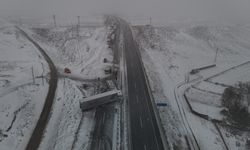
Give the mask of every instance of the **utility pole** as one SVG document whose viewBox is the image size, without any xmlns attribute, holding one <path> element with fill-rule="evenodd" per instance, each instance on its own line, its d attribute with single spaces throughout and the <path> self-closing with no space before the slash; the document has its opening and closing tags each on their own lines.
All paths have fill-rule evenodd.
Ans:
<svg viewBox="0 0 250 150">
<path fill-rule="evenodd" d="M 79 34 L 80 30 L 79 32 L 80 28 L 79 30 L 80 26 L 80 16 L 77 16 L 78 23 L 77 24 L 77 37 L 79 41 Z"/>
<path fill-rule="evenodd" d="M 19 17 L 19 25 L 22 26 L 22 19 L 23 18 Z"/>
<path fill-rule="evenodd" d="M 33 65 L 31 69 L 32 71 L 33 83 L 34 84 L 35 84 L 35 80 L 34 73 Z"/>
<path fill-rule="evenodd" d="M 216 51 L 215 60 L 214 58 L 214 63 L 216 63 L 218 54 L 218 50 L 219 50 L 217 47 Z"/>
<path fill-rule="evenodd" d="M 54 27 L 56 28 L 57 27 L 56 20 L 56 15 L 55 14 L 53 15 Z"/>
<path fill-rule="evenodd" d="M 152 26 L 152 17 L 150 17 L 150 26 Z"/>
<path fill-rule="evenodd" d="M 79 27 L 80 25 L 80 16 L 77 16 L 78 22 Z"/>
</svg>

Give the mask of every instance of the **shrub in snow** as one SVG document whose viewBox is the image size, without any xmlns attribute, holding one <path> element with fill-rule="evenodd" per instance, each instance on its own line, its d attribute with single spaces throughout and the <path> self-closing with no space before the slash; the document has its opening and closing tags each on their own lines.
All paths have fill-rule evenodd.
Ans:
<svg viewBox="0 0 250 150">
<path fill-rule="evenodd" d="M 227 108 L 227 112 L 225 113 L 224 111 L 223 115 L 224 113 L 227 117 L 227 119 L 230 123 L 239 127 L 242 128 L 248 127 L 250 124 L 250 83 L 240 83 L 234 87 L 229 87 L 225 89 L 222 98 L 222 105 L 226 107 Z"/>
</svg>

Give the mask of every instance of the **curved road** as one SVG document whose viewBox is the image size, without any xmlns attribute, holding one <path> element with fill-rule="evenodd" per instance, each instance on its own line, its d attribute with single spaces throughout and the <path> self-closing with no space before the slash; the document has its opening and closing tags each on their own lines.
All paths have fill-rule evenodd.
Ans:
<svg viewBox="0 0 250 150">
<path fill-rule="evenodd" d="M 21 33 L 24 36 L 32 43 L 34 44 L 34 45 L 40 52 L 43 56 L 45 60 L 46 60 L 48 64 L 50 69 L 50 73 L 49 88 L 48 92 L 44 105 L 42 112 L 41 112 L 39 120 L 38 120 L 35 128 L 26 147 L 26 150 L 34 150 L 38 149 L 39 146 L 43 136 L 44 130 L 47 124 L 49 116 L 51 110 L 57 87 L 58 76 L 57 73 L 56 68 L 49 56 L 46 53 L 31 37 L 29 37 L 27 33 L 26 33 L 20 28 L 16 26 L 16 27 Z"/>
<path fill-rule="evenodd" d="M 185 134 L 187 135 L 186 140 L 187 143 L 189 148 L 195 150 L 200 150 L 200 147 L 197 138 L 196 138 L 194 133 L 192 129 L 186 116 L 187 110 L 188 108 L 185 103 L 185 107 L 184 105 L 180 99 L 180 94 L 178 94 L 178 89 L 182 86 L 188 84 L 184 82 L 180 82 L 174 89 L 174 94 L 177 105 L 181 116 L 181 118 L 183 122 Z M 192 83 L 196 81 L 198 82 L 203 78 L 197 78 L 199 79 L 195 79 L 187 83 Z"/>
</svg>

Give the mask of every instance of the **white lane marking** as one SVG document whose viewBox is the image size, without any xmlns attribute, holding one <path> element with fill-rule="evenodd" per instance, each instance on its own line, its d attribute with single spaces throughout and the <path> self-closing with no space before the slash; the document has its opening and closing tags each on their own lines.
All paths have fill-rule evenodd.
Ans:
<svg viewBox="0 0 250 150">
<path fill-rule="evenodd" d="M 142 120 L 140 116 L 140 125 L 142 129 Z"/>
<path fill-rule="evenodd" d="M 137 94 L 136 96 L 136 100 L 138 104 L 139 103 L 139 99 Z"/>
<path fill-rule="evenodd" d="M 144 145 L 144 150 L 147 150 L 147 148 L 145 144 Z"/>
<path fill-rule="evenodd" d="M 137 87 L 137 85 L 135 81 L 134 85 L 136 89 Z"/>
</svg>

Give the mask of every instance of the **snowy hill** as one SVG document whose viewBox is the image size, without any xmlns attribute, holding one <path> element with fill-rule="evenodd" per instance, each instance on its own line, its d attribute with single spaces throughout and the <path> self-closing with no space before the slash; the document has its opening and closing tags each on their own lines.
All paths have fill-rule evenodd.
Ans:
<svg viewBox="0 0 250 150">
<path fill-rule="evenodd" d="M 0 113 L 0 149 L 10 149 L 8 150 L 24 149 L 30 136 L 34 128 L 42 110 L 44 101 L 47 94 L 48 88 L 48 84 L 46 81 L 46 76 L 48 72 L 48 67 L 46 62 L 42 56 L 39 52 L 27 39 L 23 37 L 15 27 L 11 24 L 0 19 Z M 34 82 L 32 75 L 32 69 L 34 74 Z"/>
<path fill-rule="evenodd" d="M 192 114 L 183 96 L 186 89 L 199 81 L 202 81 L 211 76 L 218 74 L 223 71 L 246 62 L 250 60 L 250 31 L 248 26 L 200 24 L 194 24 L 190 25 L 180 25 L 160 27 L 144 26 L 134 26 L 134 35 L 141 48 L 144 65 L 147 71 L 149 78 L 153 94 L 156 102 L 167 103 L 168 107 L 159 107 L 161 117 L 169 142 L 172 143 L 172 148 L 176 148 L 183 149 L 188 147 L 185 138 L 186 134 L 192 137 L 192 132 L 202 150 L 208 150 L 212 149 L 221 150 L 225 149 L 229 147 L 233 149 L 245 149 L 245 145 L 249 135 L 248 131 L 241 136 L 230 132 L 231 128 L 225 128 L 221 126 L 218 128 L 211 122 L 198 117 Z M 221 94 L 221 87 L 205 82 L 201 82 L 204 86 L 191 96 L 190 102 L 197 102 L 191 103 L 193 108 L 206 115 L 210 115 L 216 118 L 222 118 L 216 112 L 222 108 L 210 107 L 213 100 L 220 104 L 220 96 L 213 95 L 212 90 Z M 235 70 L 218 77 L 217 82 L 222 83 L 229 82 L 228 86 L 241 80 L 250 81 L 250 76 L 245 75 L 250 68 L 242 70 L 239 68 Z M 213 64 L 216 63 L 216 67 L 202 71 L 195 75 L 189 75 L 189 72 L 193 69 Z M 216 61 L 215 63 L 216 50 L 218 51 Z M 244 75 L 244 79 L 236 78 L 241 76 Z M 204 101 L 208 104 L 201 105 Z M 228 77 L 232 77 L 229 79 L 224 79 Z M 193 84 L 192 79 L 195 79 Z"/>
</svg>

